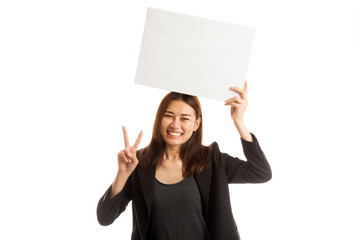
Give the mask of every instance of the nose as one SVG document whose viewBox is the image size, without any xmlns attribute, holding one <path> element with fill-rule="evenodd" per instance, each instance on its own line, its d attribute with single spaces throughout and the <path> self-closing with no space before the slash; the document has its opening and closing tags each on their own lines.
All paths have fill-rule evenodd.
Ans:
<svg viewBox="0 0 360 240">
<path fill-rule="evenodd" d="M 176 129 L 180 128 L 180 118 L 178 117 L 174 117 L 170 125 L 172 128 Z"/>
</svg>

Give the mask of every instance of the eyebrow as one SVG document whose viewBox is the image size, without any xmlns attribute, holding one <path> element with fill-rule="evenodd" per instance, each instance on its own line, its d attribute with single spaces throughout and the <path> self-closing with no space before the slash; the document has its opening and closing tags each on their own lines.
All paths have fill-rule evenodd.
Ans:
<svg viewBox="0 0 360 240">
<path fill-rule="evenodd" d="M 183 116 L 191 116 L 189 117 L 193 116 L 191 114 L 187 114 L 184 113 L 180 115 Z M 166 110 L 165 113 L 169 113 L 174 115 L 174 113 L 170 111 Z"/>
</svg>

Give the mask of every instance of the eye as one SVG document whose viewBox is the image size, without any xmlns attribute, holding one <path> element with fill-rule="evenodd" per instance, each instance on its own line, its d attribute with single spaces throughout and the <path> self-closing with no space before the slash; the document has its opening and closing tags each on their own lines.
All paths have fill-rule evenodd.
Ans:
<svg viewBox="0 0 360 240">
<path fill-rule="evenodd" d="M 172 115 L 166 114 L 165 113 L 164 117 L 172 118 Z"/>
<path fill-rule="evenodd" d="M 182 120 L 186 121 L 190 120 L 187 118 L 182 118 Z"/>
</svg>

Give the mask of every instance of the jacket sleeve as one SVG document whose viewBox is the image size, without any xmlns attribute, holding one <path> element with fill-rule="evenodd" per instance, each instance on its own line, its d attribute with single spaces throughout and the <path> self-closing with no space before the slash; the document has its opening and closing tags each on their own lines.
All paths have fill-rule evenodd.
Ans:
<svg viewBox="0 0 360 240">
<path fill-rule="evenodd" d="M 132 199 L 131 194 L 131 187 L 130 189 L 131 181 L 131 176 L 130 176 L 124 187 L 122 191 L 112 198 L 110 198 L 111 189 L 111 185 L 100 199 L 97 206 L 97 218 L 100 225 L 105 226 L 112 224 L 117 217 L 125 210 L 130 200 Z"/>
<path fill-rule="evenodd" d="M 241 160 L 238 158 L 233 157 L 228 154 L 219 151 L 219 156 L 218 154 L 220 165 L 223 167 L 229 183 L 263 183 L 269 181 L 272 177 L 272 172 L 269 164 L 254 134 L 251 133 L 254 142 L 249 142 L 243 139 L 241 141 L 245 157 L 246 157 L 247 161 Z M 217 143 L 216 146 L 218 148 Z"/>
</svg>

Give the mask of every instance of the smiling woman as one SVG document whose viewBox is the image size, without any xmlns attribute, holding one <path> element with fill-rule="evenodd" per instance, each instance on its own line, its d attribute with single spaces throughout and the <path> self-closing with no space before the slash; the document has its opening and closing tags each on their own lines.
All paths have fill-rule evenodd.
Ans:
<svg viewBox="0 0 360 240">
<path fill-rule="evenodd" d="M 178 145 L 185 142 L 192 136 L 192 132 L 196 131 L 199 124 L 201 120 L 200 118 L 195 119 L 195 113 L 191 106 L 182 101 L 174 101 L 170 103 L 166 111 L 161 123 L 161 128 L 160 130 L 163 137 L 167 144 L 172 145 Z M 172 143 L 165 140 L 170 140 L 172 139 L 181 139 L 181 142 L 177 141 L 176 143 Z"/>
<path fill-rule="evenodd" d="M 152 139 L 148 147 L 139 152 L 142 160 L 139 165 L 144 168 L 151 167 L 161 167 L 163 163 L 166 164 L 167 160 L 175 161 L 180 161 L 182 166 L 181 171 L 184 177 L 200 173 L 207 165 L 207 159 L 210 152 L 210 148 L 202 145 L 202 116 L 200 103 L 197 97 L 179 93 L 172 92 L 165 96 L 159 106 L 154 125 Z M 171 176 L 175 174 L 167 174 Z"/>
<path fill-rule="evenodd" d="M 113 183 L 99 201 L 97 211 L 98 222 L 102 225 L 110 225 L 124 211 L 130 201 L 132 201 L 133 217 L 133 229 L 131 239 L 138 240 L 142 239 L 171 240 L 185 239 L 190 240 L 227 240 L 239 240 L 240 238 L 231 208 L 228 183 L 261 183 L 270 180 L 272 176 L 270 167 L 259 145 L 255 136 L 248 131 L 243 121 L 244 112 L 247 106 L 247 83 L 244 88 L 230 88 L 240 95 L 226 100 L 225 105 L 231 106 L 230 113 L 236 127 L 240 135 L 242 145 L 247 161 L 241 160 L 221 152 L 216 142 L 208 146 L 202 145 L 202 112 L 198 97 L 179 93 L 171 92 L 164 97 L 159 106 L 154 123 L 152 139 L 147 147 L 137 151 L 142 135 L 141 131 L 134 145 L 130 146 L 125 126 L 123 127 L 125 147 L 118 155 L 118 173 Z"/>
</svg>

